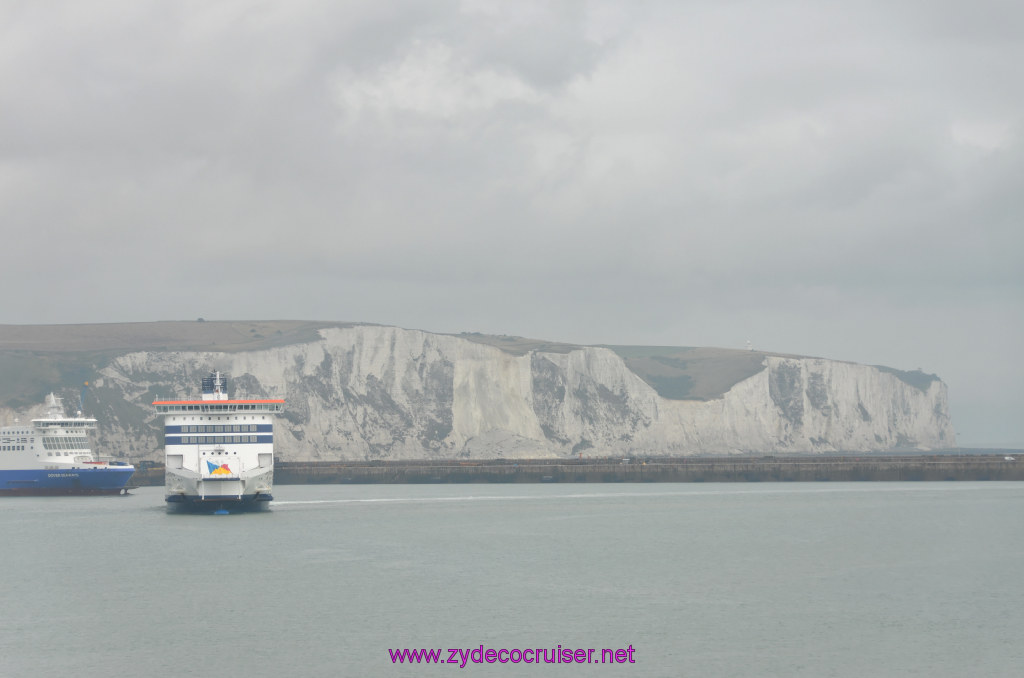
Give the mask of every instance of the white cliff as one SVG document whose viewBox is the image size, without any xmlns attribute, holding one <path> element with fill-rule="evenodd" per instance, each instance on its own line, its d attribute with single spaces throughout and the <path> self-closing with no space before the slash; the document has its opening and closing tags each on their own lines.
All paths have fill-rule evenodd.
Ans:
<svg viewBox="0 0 1024 678">
<path fill-rule="evenodd" d="M 116 449 L 132 448 L 132 456 L 159 457 L 159 425 L 150 405 L 153 399 L 195 395 L 199 377 L 214 368 L 231 374 L 233 394 L 238 397 L 285 397 L 287 409 L 276 430 L 275 440 L 278 457 L 285 460 L 532 457 L 670 455 L 753 453 L 791 453 L 949 448 L 956 446 L 943 383 L 933 377 L 913 384 L 894 370 L 828 360 L 764 356 L 763 367 L 716 397 L 700 401 L 663 398 L 611 348 L 583 347 L 561 352 L 528 351 L 520 356 L 462 337 L 375 326 L 320 329 L 320 340 L 250 352 L 133 352 L 114 359 L 104 370 L 93 391 L 107 408 L 101 415 L 101 444 Z"/>
</svg>

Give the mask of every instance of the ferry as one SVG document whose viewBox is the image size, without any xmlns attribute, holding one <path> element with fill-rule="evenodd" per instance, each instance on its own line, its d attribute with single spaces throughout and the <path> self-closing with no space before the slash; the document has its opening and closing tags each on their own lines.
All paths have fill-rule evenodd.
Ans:
<svg viewBox="0 0 1024 678">
<path fill-rule="evenodd" d="M 32 420 L 30 425 L 16 424 L 0 428 L 0 496 L 116 495 L 128 493 L 128 483 L 135 470 L 131 464 L 108 457 L 100 457 L 93 453 L 88 433 L 97 429 L 97 419 L 82 416 L 80 411 L 73 417 L 65 416 L 62 400 L 51 393 L 46 397 L 47 416 Z"/>
<path fill-rule="evenodd" d="M 153 403 L 157 413 L 164 417 L 165 451 L 165 501 L 169 512 L 211 512 L 215 513 L 262 510 L 267 509 L 273 499 L 273 424 L 275 416 L 283 411 L 284 399 L 229 399 L 227 376 L 216 370 L 202 380 L 202 392 L 200 400 L 158 400 Z"/>
</svg>

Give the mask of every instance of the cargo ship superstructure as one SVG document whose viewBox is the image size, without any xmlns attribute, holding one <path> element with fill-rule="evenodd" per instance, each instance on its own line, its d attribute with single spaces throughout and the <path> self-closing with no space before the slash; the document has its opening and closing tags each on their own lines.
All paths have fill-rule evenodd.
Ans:
<svg viewBox="0 0 1024 678">
<path fill-rule="evenodd" d="M 273 470 L 273 425 L 275 416 L 283 411 L 284 399 L 229 399 L 226 374 L 214 372 L 202 379 L 201 400 L 171 400 L 154 402 L 157 413 L 163 415 L 165 427 L 165 500 L 169 510 L 203 512 L 260 510 L 268 508 L 272 500 Z"/>
<path fill-rule="evenodd" d="M 32 419 L 30 425 L 18 424 L 0 428 L 0 496 L 116 495 L 127 492 L 129 481 L 135 470 L 133 466 L 108 456 L 98 456 L 92 452 L 89 433 L 97 429 L 97 420 L 78 413 L 73 417 L 65 416 L 61 399 L 50 393 L 46 399 L 47 413 L 45 417 Z"/>
</svg>

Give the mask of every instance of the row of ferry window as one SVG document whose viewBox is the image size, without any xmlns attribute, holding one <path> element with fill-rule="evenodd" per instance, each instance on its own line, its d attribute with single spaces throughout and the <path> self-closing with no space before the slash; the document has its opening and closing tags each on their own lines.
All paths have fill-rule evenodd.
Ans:
<svg viewBox="0 0 1024 678">
<path fill-rule="evenodd" d="M 157 406 L 157 412 L 163 413 L 168 412 L 197 411 L 208 412 L 212 411 L 223 412 L 249 411 L 278 412 L 282 411 L 281 404 L 260 404 L 258 405 L 199 405 L 177 406 Z"/>
<path fill-rule="evenodd" d="M 84 437 L 69 437 L 62 436 L 58 437 L 43 437 L 44 448 L 48 450 L 61 449 L 89 449 L 89 445 L 88 438 Z"/>
<path fill-rule="evenodd" d="M 195 444 L 224 443 L 228 444 L 233 443 L 253 443 L 260 442 L 259 438 L 264 437 L 269 440 L 271 436 L 205 436 L 201 437 L 193 436 L 182 436 L 180 439 L 180 444 Z"/>
<path fill-rule="evenodd" d="M 214 420 L 221 421 L 222 419 L 226 419 L 230 421 L 245 420 L 249 419 L 248 415 L 242 416 L 240 417 L 235 415 L 233 416 L 224 416 L 190 417 L 186 419 L 190 421 Z M 178 421 L 185 421 L 186 417 L 170 417 L 167 421 L 171 422 Z M 268 420 L 266 416 L 258 416 L 253 415 L 252 420 L 254 421 L 259 420 L 264 421 Z"/>
<path fill-rule="evenodd" d="M 241 425 L 194 425 L 196 426 L 186 425 L 181 427 L 183 433 L 214 433 L 237 432 L 256 432 L 258 429 L 256 424 Z"/>
<path fill-rule="evenodd" d="M 72 453 L 71 453 L 67 451 L 57 451 L 55 452 L 47 452 L 47 456 L 72 456 Z"/>
<path fill-rule="evenodd" d="M 9 451 L 24 450 L 26 446 L 22 445 L 4 445 L 2 447 L 3 451 Z"/>
</svg>

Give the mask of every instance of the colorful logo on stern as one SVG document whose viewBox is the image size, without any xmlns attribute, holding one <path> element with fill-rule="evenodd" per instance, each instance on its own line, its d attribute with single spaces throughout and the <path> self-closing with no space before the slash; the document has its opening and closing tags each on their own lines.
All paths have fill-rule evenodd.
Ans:
<svg viewBox="0 0 1024 678">
<path fill-rule="evenodd" d="M 229 475 L 233 473 L 225 462 L 225 464 L 218 465 L 210 461 L 207 461 L 208 470 L 210 475 Z"/>
</svg>

